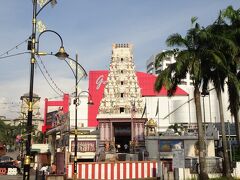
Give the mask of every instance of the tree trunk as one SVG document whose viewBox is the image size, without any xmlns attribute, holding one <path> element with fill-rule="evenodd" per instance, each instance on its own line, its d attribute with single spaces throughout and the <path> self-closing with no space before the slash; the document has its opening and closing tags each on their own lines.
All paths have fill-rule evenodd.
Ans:
<svg viewBox="0 0 240 180">
<path fill-rule="evenodd" d="M 220 120 L 221 122 L 222 138 L 223 154 L 223 176 L 227 177 L 228 179 L 232 178 L 231 173 L 229 157 L 228 153 L 227 144 L 226 134 L 225 129 L 226 131 L 225 126 L 225 124 L 223 112 L 222 97 L 221 90 L 218 90 L 216 89 L 218 101 L 219 103 Z"/>
<path fill-rule="evenodd" d="M 199 160 L 200 170 L 200 174 L 199 176 L 200 180 L 205 180 L 209 179 L 208 176 L 206 164 L 206 153 L 205 138 L 205 134 L 202 122 L 202 115 L 200 99 L 200 92 L 198 87 L 195 87 L 194 90 L 194 97 L 196 109 L 196 113 L 198 128 L 198 133 L 199 151 Z"/>
</svg>

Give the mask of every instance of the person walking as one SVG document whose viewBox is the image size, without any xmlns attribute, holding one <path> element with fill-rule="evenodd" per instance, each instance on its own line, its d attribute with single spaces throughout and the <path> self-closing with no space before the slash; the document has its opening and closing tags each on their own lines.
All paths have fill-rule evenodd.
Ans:
<svg viewBox="0 0 240 180">
<path fill-rule="evenodd" d="M 128 144 L 124 144 L 124 149 L 126 154 L 128 151 Z"/>
<path fill-rule="evenodd" d="M 52 163 L 51 168 L 50 174 L 51 173 L 52 174 L 56 174 L 56 168 L 57 170 L 55 163 Z"/>
</svg>

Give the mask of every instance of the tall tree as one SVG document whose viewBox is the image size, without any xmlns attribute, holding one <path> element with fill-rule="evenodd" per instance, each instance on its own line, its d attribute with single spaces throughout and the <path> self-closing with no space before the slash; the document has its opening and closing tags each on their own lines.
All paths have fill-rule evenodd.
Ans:
<svg viewBox="0 0 240 180">
<path fill-rule="evenodd" d="M 188 31 L 185 37 L 183 37 L 179 34 L 174 34 L 169 36 L 166 41 L 167 45 L 172 47 L 176 46 L 181 48 L 181 50 L 176 49 L 163 52 L 157 55 L 156 62 L 156 68 L 160 65 L 161 61 L 166 57 L 174 55 L 176 60 L 176 62 L 170 65 L 158 75 L 155 84 L 155 90 L 160 91 L 164 85 L 168 91 L 168 95 L 172 96 L 174 93 L 178 84 L 180 84 L 181 80 L 185 78 L 187 73 L 189 72 L 193 82 L 194 90 L 194 97 L 196 110 L 196 114 L 198 129 L 199 154 L 200 174 L 200 179 L 209 179 L 206 166 L 206 159 L 205 134 L 202 121 L 202 114 L 200 98 L 200 88 L 202 83 L 204 66 L 202 62 L 202 58 L 205 57 L 205 52 L 201 50 L 202 43 L 201 37 L 201 33 L 202 29 L 198 23 L 195 23 L 196 19 L 197 18 L 193 18 L 192 21 L 194 27 L 189 30 Z"/>
<path fill-rule="evenodd" d="M 217 95 L 219 107 L 220 118 L 222 134 L 223 156 L 224 160 L 223 167 L 224 165 L 223 171 L 223 175 L 229 179 L 231 178 L 231 171 L 229 158 L 228 151 L 226 135 L 225 128 L 225 123 L 223 110 L 222 97 L 222 93 L 224 90 L 225 81 L 227 77 L 236 78 L 234 74 L 229 70 L 228 61 L 231 60 L 231 56 L 235 56 L 237 49 L 235 45 L 232 41 L 225 37 L 220 35 L 215 31 L 218 29 L 211 25 L 203 31 L 204 36 L 203 40 L 205 41 L 205 50 L 203 51 L 209 52 L 209 51 L 214 53 L 206 53 L 206 57 L 202 61 L 205 65 L 204 75 L 203 82 L 203 92 L 206 91 L 206 88 L 209 82 L 213 82 Z"/>
<path fill-rule="evenodd" d="M 229 77 L 227 82 L 228 86 L 229 102 L 229 108 L 231 113 L 234 118 L 235 122 L 236 133 L 237 137 L 238 147 L 240 150 L 240 130 L 239 117 L 238 112 L 239 114 L 240 101 L 240 97 L 239 93 L 240 89 L 240 73 L 239 69 L 240 61 L 240 8 L 236 10 L 234 10 L 232 6 L 228 6 L 226 9 L 221 12 L 218 19 L 222 19 L 220 21 L 216 21 L 216 24 L 219 24 L 218 29 L 222 29 L 221 34 L 228 37 L 230 39 L 236 44 L 237 48 L 237 52 L 235 56 L 230 56 L 231 58 L 228 63 L 229 63 L 229 67 L 231 72 L 237 76 L 237 81 L 234 77 Z"/>
<path fill-rule="evenodd" d="M 240 9 L 236 10 L 233 9 L 231 5 L 225 9 L 226 10 L 221 11 L 217 19 L 213 24 L 208 27 L 208 30 L 213 34 L 218 36 L 225 40 L 225 42 L 213 41 L 215 50 L 218 49 L 222 54 L 224 58 L 221 59 L 224 64 L 226 72 L 213 72 L 213 78 L 218 76 L 215 75 L 220 75 L 223 77 L 221 81 L 224 82 L 225 78 L 228 86 L 229 105 L 228 108 L 230 110 L 231 114 L 234 118 L 235 122 L 236 134 L 237 138 L 238 148 L 240 151 L 240 133 L 239 114 L 238 116 L 240 101 L 239 91 L 240 89 L 239 73 L 238 71 L 239 67 L 240 55 Z M 219 71 L 219 67 L 215 66 L 214 69 L 217 71 Z M 217 90 L 221 88 L 215 86 Z M 220 79 L 215 79 L 216 82 Z M 224 165 L 228 165 L 225 162 Z M 222 129 L 224 128 L 222 125 Z M 224 142 L 223 145 L 224 147 Z"/>
</svg>

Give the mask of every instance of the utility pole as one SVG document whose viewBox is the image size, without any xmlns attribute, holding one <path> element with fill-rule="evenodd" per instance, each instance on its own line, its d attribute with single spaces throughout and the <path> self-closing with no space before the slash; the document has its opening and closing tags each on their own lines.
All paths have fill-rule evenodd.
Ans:
<svg viewBox="0 0 240 180">
<path fill-rule="evenodd" d="M 36 22 L 37 4 L 37 0 L 33 0 L 33 6 L 32 25 L 31 46 L 31 57 L 30 62 L 31 66 L 30 71 L 30 79 L 29 98 L 28 111 L 27 126 L 26 130 L 27 130 L 26 151 L 26 154 L 24 158 L 24 165 L 23 180 L 29 180 L 30 178 L 30 166 L 31 158 L 30 160 L 31 152 L 31 137 L 32 123 L 33 105 L 33 93 L 34 77 L 34 73 L 35 57 L 35 53 L 36 35 Z"/>
<path fill-rule="evenodd" d="M 76 62 L 75 71 L 75 101 L 74 99 L 75 107 L 75 127 L 74 132 L 75 136 L 74 140 L 75 144 L 74 151 L 74 179 L 77 179 L 77 152 L 78 140 L 77 135 L 78 137 L 78 131 L 77 122 L 78 114 L 77 114 L 79 102 L 78 93 L 78 56 L 76 53 L 76 59 L 74 60 L 76 60 L 75 64 Z"/>
</svg>

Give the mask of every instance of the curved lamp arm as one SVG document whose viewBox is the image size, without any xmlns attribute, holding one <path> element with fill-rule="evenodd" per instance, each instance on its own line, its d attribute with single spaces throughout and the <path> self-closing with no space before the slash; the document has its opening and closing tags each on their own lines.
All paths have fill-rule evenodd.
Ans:
<svg viewBox="0 0 240 180">
<path fill-rule="evenodd" d="M 67 57 L 67 59 L 69 59 L 73 61 L 78 67 L 80 67 L 83 73 L 83 76 L 79 79 L 77 85 L 81 79 L 87 77 L 87 73 L 85 69 L 83 68 L 81 64 L 80 64 L 74 59 L 70 57 Z M 51 53 L 37 52 L 37 55 L 42 56 L 48 55 L 55 56 L 59 57 L 55 54 Z M 65 58 L 64 60 L 67 64 L 71 70 L 75 78 L 77 78 L 77 76 L 70 64 Z"/>
<path fill-rule="evenodd" d="M 56 0 L 50 0 L 44 4 L 38 11 L 36 14 L 36 18 L 38 15 L 45 7 L 46 6 L 51 2 L 55 1 L 56 4 Z"/>
<path fill-rule="evenodd" d="M 42 34 L 47 33 L 45 32 L 50 32 L 56 34 L 59 38 L 61 42 L 61 45 L 59 51 L 54 55 L 57 56 L 59 59 L 64 60 L 66 58 L 70 57 L 69 56 L 66 52 L 63 45 L 63 41 L 61 36 L 55 31 L 51 30 L 46 30 L 42 32 L 41 32 L 38 37 L 37 40 L 37 55 L 39 52 L 39 40 Z"/>
<path fill-rule="evenodd" d="M 78 99 L 80 95 L 84 93 L 87 93 L 88 94 L 90 98 L 87 104 L 89 105 L 93 105 L 95 103 L 93 103 L 91 94 L 87 91 L 81 91 L 78 95 Z"/>
<path fill-rule="evenodd" d="M 73 58 L 67 57 L 67 59 L 69 59 L 73 61 L 74 63 L 80 67 L 83 73 L 83 76 L 78 80 L 77 85 L 81 79 L 87 77 L 87 73 L 85 69 L 83 68 L 81 64 L 80 64 L 75 60 Z M 74 77 L 77 78 L 77 76 L 73 69 L 67 60 L 65 58 L 65 61 L 73 73 Z"/>
</svg>

